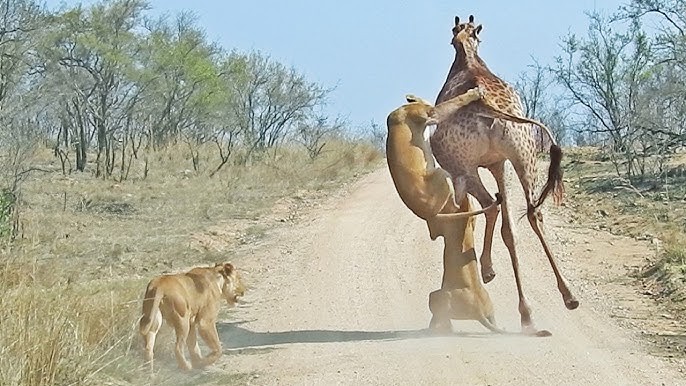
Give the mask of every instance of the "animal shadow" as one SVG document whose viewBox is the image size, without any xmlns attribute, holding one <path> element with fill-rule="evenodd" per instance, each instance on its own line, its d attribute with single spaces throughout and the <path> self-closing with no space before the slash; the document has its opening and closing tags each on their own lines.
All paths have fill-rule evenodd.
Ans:
<svg viewBox="0 0 686 386">
<path fill-rule="evenodd" d="M 477 338 L 492 337 L 497 336 L 489 332 L 481 333 L 458 333 L 436 334 L 428 329 L 410 330 L 368 331 L 346 330 L 303 330 L 268 332 L 257 332 L 241 326 L 249 321 L 234 322 L 218 323 L 217 328 L 222 343 L 229 353 L 236 352 L 243 352 L 247 350 L 254 350 L 258 347 L 303 343 L 334 343 L 368 341 L 391 341 L 442 337 L 462 337 Z"/>
</svg>

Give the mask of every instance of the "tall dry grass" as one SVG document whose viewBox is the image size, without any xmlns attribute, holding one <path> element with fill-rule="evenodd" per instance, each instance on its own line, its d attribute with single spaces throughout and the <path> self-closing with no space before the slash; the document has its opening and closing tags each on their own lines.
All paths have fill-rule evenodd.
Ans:
<svg viewBox="0 0 686 386">
<path fill-rule="evenodd" d="M 132 326 L 141 280 L 96 280 L 80 283 L 55 283 L 53 276 L 59 275 L 60 267 L 53 263 L 43 264 L 12 260 L 5 257 L 0 268 L 0 305 L 5 315 L 0 321 L 0 385 L 53 385 L 97 383 L 97 376 L 116 362 L 125 358 L 133 343 Z"/>
<path fill-rule="evenodd" d="M 148 155 L 148 173 L 144 179 L 144 165 L 135 162 L 126 181 L 98 180 L 88 173 L 62 176 L 59 163 L 45 152 L 39 162 L 43 168 L 54 172 L 33 175 L 25 183 L 20 210 L 20 238 L 0 250 L 0 309 L 4 310 L 0 323 L 0 385 L 172 384 L 241 383 L 250 374 L 214 372 L 195 372 L 179 374 L 174 364 L 169 335 L 164 328 L 156 350 L 162 364 L 152 380 L 141 358 L 135 325 L 139 314 L 140 300 L 145 284 L 152 276 L 190 266 L 228 259 L 247 271 L 248 282 L 250 267 L 244 265 L 241 255 L 246 245 L 268 236 L 270 230 L 283 224 L 279 219 L 295 206 L 324 195 L 362 173 L 378 167 L 381 154 L 373 147 L 360 142 L 339 141 L 328 144 L 322 155 L 312 162 L 302 149 L 285 147 L 249 165 L 227 165 L 213 177 L 208 176 L 214 168 L 211 147 L 201 149 L 200 170 L 193 170 L 190 156 L 183 146 Z M 278 204 L 285 201 L 289 203 L 284 210 Z"/>
</svg>

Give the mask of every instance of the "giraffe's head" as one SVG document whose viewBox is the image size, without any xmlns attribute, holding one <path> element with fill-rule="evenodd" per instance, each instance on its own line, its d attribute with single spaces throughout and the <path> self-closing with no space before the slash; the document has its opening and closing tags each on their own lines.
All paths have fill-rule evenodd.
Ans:
<svg viewBox="0 0 686 386">
<path fill-rule="evenodd" d="M 455 25 L 452 29 L 453 35 L 452 44 L 456 50 L 462 50 L 473 52 L 477 51 L 480 40 L 478 36 L 482 29 L 482 25 L 475 26 L 474 21 L 474 16 L 470 14 L 468 22 L 464 23 L 460 23 L 459 17 L 455 16 Z"/>
</svg>

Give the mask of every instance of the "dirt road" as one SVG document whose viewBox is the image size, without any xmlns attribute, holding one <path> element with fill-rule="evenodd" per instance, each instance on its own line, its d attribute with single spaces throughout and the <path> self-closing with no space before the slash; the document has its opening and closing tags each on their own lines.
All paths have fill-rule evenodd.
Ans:
<svg viewBox="0 0 686 386">
<path fill-rule="evenodd" d="M 387 170 L 381 169 L 357 182 L 349 193 L 330 200 L 297 226 L 281 231 L 264 244 L 254 249 L 245 264 L 253 287 L 246 298 L 248 304 L 231 313 L 231 319 L 218 325 L 226 354 L 216 368 L 231 372 L 253 372 L 252 384 L 270 384 L 537 385 L 662 385 L 686 384 L 683 376 L 667 363 L 649 354 L 630 332 L 619 327 L 579 290 L 584 281 L 573 274 L 573 258 L 564 254 L 553 227 L 547 230 L 581 302 L 580 308 L 572 312 L 565 309 L 543 252 L 525 220 L 515 223 L 524 284 L 539 328 L 549 329 L 554 335 L 548 339 L 493 335 L 476 322 L 454 322 L 455 337 L 430 337 L 424 330 L 429 322 L 428 293 L 440 287 L 442 240 L 430 241 L 425 224 L 404 207 L 394 189 Z M 487 286 L 495 305 L 498 324 L 510 331 L 519 331 L 516 293 L 508 256 L 497 231 L 493 254 L 497 278 Z M 524 203 L 520 188 L 510 182 L 513 213 L 518 219 Z M 484 221 L 482 217 L 477 224 L 477 251 L 481 250 Z M 545 223 L 556 223 L 550 213 Z M 493 192 L 495 184 L 488 180 L 488 186 Z"/>
</svg>

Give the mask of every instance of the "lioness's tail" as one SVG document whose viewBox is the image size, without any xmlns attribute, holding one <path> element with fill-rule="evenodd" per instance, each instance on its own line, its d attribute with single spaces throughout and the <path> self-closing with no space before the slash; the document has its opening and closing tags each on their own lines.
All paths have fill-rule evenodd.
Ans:
<svg viewBox="0 0 686 386">
<path fill-rule="evenodd" d="M 552 192 L 555 204 L 559 205 L 562 201 L 564 193 L 563 177 L 563 173 L 561 169 L 562 149 L 557 143 L 550 129 L 542 123 L 538 121 L 524 117 L 520 117 L 504 111 L 493 104 L 487 99 L 483 97 L 482 102 L 489 110 L 489 114 L 484 114 L 485 116 L 507 120 L 519 123 L 528 123 L 536 125 L 543 129 L 551 142 L 551 146 L 549 150 L 550 158 L 550 163 L 548 171 L 548 178 L 538 198 L 532 205 L 536 208 L 543 204 L 548 195 Z"/>
<path fill-rule="evenodd" d="M 501 329 L 495 325 L 494 321 L 489 320 L 487 317 L 484 316 L 478 320 L 483 326 L 492 332 L 500 334 L 508 334 L 508 332 L 506 331 Z"/>
<path fill-rule="evenodd" d="M 159 305 L 163 296 L 162 291 L 157 289 L 151 282 L 147 288 L 144 297 L 142 308 L 142 316 L 139 322 L 139 331 L 141 335 L 146 335 L 150 330 L 153 321 L 160 312 Z"/>
<path fill-rule="evenodd" d="M 444 219 L 456 219 L 465 218 L 485 213 L 487 211 L 501 204 L 502 202 L 502 197 L 499 193 L 495 193 L 496 201 L 492 204 L 485 208 L 477 210 L 467 212 L 445 213 L 440 213 L 436 215 L 437 218 Z"/>
<path fill-rule="evenodd" d="M 495 321 L 485 317 L 485 316 L 478 320 L 483 326 L 492 332 L 500 334 L 509 335 L 522 335 L 522 333 L 518 333 L 510 332 L 501 329 L 495 325 Z M 528 336 L 537 337 L 546 337 L 551 336 L 550 332 L 546 330 L 538 330 L 534 332 L 530 333 L 523 334 Z"/>
</svg>

